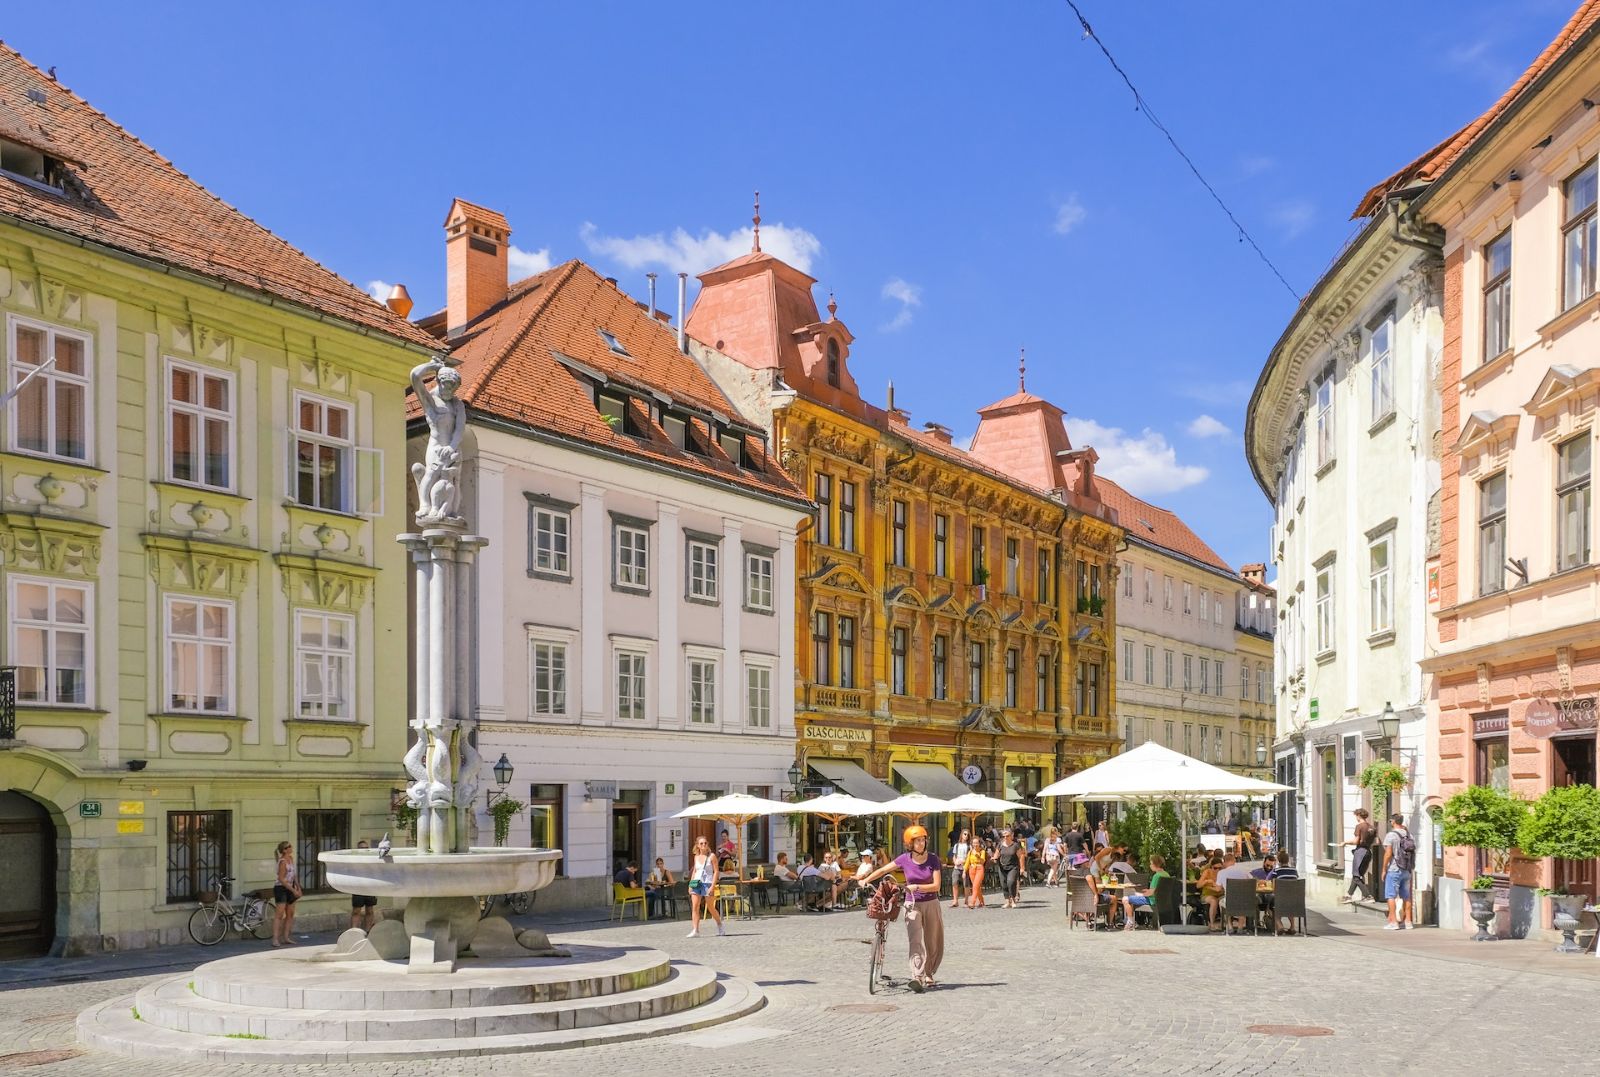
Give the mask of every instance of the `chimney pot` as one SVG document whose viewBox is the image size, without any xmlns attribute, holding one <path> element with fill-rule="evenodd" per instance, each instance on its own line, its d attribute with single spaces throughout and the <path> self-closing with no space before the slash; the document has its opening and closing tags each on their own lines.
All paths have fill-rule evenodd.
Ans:
<svg viewBox="0 0 1600 1077">
<path fill-rule="evenodd" d="M 401 318 L 407 318 L 414 305 L 407 289 L 404 284 L 396 284 L 392 288 L 384 304 Z"/>
<path fill-rule="evenodd" d="M 457 199 L 452 205 L 445 226 L 447 237 L 447 336 L 456 335 L 469 323 L 506 298 L 508 290 L 508 245 L 510 230 L 499 213 Z"/>
</svg>

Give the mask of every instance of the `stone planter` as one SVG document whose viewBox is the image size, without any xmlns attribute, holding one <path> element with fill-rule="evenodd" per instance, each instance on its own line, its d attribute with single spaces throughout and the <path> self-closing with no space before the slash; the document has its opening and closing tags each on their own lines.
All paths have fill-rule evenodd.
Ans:
<svg viewBox="0 0 1600 1077">
<path fill-rule="evenodd" d="M 1580 925 L 1582 907 L 1585 899 L 1583 895 L 1561 895 L 1553 894 L 1549 896 L 1553 914 L 1552 922 L 1554 927 L 1562 933 L 1562 941 L 1554 948 L 1557 953 L 1582 953 L 1584 948 L 1575 941 L 1575 933 Z"/>
<path fill-rule="evenodd" d="M 1497 941 L 1496 935 L 1489 933 L 1488 926 L 1495 917 L 1495 891 L 1491 889 L 1470 889 L 1465 891 L 1470 905 L 1469 914 L 1478 927 L 1478 933 L 1472 937 L 1472 941 Z"/>
</svg>

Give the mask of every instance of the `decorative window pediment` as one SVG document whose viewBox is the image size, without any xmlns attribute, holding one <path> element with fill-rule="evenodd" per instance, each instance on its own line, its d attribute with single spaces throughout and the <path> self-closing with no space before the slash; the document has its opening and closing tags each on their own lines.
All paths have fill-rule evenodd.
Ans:
<svg viewBox="0 0 1600 1077">
<path fill-rule="evenodd" d="M 1595 408 L 1596 395 L 1600 395 L 1600 366 L 1581 369 L 1565 364 L 1551 366 L 1532 397 L 1522 407 L 1528 414 L 1542 418 L 1548 418 L 1563 410 L 1569 410 L 1580 413 Z"/>
<path fill-rule="evenodd" d="M 1516 414 L 1499 415 L 1486 411 L 1479 411 L 1471 414 L 1462 429 L 1455 446 L 1456 453 L 1464 457 L 1475 454 L 1495 455 L 1508 449 L 1517 429 L 1520 417 Z"/>
<path fill-rule="evenodd" d="M 355 613 L 364 606 L 376 570 L 340 561 L 289 554 L 276 554 L 273 558 L 280 570 L 282 588 L 292 605 L 314 607 L 319 609 Z"/>
<path fill-rule="evenodd" d="M 249 571 L 259 563 L 255 551 L 196 540 L 148 534 L 141 537 L 147 551 L 150 574 L 163 589 L 231 597 L 241 596 L 249 585 Z"/>
<path fill-rule="evenodd" d="M 96 576 L 101 550 L 102 526 L 94 523 L 23 513 L 0 513 L 0 558 L 7 569 L 88 578 Z"/>
</svg>

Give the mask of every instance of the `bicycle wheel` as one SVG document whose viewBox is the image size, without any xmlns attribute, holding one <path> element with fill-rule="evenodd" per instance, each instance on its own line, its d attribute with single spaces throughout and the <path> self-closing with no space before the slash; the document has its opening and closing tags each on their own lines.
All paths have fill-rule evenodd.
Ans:
<svg viewBox="0 0 1600 1077">
<path fill-rule="evenodd" d="M 517 915 L 527 914 L 531 904 L 529 892 L 519 892 L 508 896 L 506 901 L 509 911 Z"/>
<path fill-rule="evenodd" d="M 885 950 L 886 921 L 878 921 L 875 928 L 875 935 L 871 947 L 869 963 L 869 994 L 875 994 L 877 989 L 880 984 Z"/>
<path fill-rule="evenodd" d="M 273 901 L 263 901 L 257 905 L 246 916 L 246 923 L 254 938 L 263 941 L 271 937 L 276 916 L 276 907 Z M 252 920 L 251 915 L 259 913 L 258 918 Z"/>
<path fill-rule="evenodd" d="M 479 899 L 480 920 L 488 917 L 492 910 L 496 899 L 496 895 L 487 895 Z"/>
<path fill-rule="evenodd" d="M 211 946 L 221 942 L 227 935 L 229 928 L 229 918 L 223 915 L 216 905 L 203 905 L 192 913 L 188 925 L 189 932 L 194 941 L 202 945 Z"/>
</svg>

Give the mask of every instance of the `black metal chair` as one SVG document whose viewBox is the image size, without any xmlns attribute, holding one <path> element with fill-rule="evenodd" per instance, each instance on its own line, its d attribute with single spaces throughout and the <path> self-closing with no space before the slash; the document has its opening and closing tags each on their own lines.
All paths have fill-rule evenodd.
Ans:
<svg viewBox="0 0 1600 1077">
<path fill-rule="evenodd" d="M 1290 933 L 1307 934 L 1306 923 L 1306 882 L 1303 878 L 1285 879 L 1276 880 L 1274 891 L 1273 927 L 1275 936 L 1281 933 L 1280 926 L 1282 920 L 1286 919 L 1291 921 Z"/>
<path fill-rule="evenodd" d="M 1164 876 L 1156 883 L 1153 902 L 1158 925 L 1177 924 L 1181 922 L 1180 903 L 1180 885 L 1178 880 L 1170 876 Z"/>
<path fill-rule="evenodd" d="M 822 879 L 820 875 L 807 875 L 801 877 L 801 905 L 804 910 L 819 912 L 824 911 L 817 905 L 829 894 L 831 889 L 826 880 Z"/>
<path fill-rule="evenodd" d="M 1225 881 L 1223 900 L 1223 911 L 1227 921 L 1227 932 L 1232 935 L 1235 931 L 1232 921 L 1236 918 L 1244 919 L 1251 933 L 1256 935 L 1258 922 L 1259 904 L 1257 899 L 1256 880 L 1252 878 L 1230 878 Z"/>
</svg>

